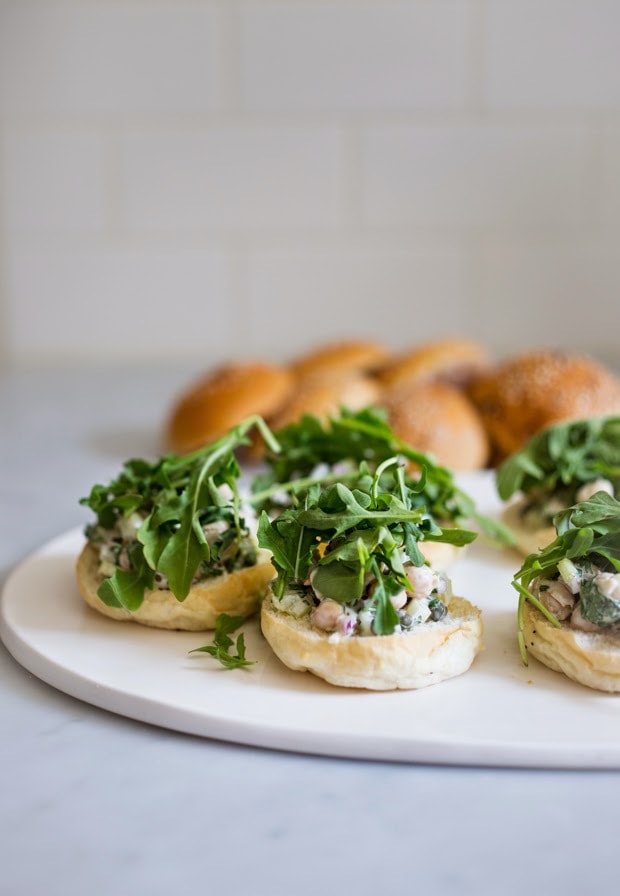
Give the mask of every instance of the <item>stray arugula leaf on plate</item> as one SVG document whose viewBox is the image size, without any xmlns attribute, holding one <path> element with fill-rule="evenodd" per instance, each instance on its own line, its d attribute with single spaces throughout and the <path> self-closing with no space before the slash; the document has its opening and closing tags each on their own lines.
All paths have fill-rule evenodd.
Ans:
<svg viewBox="0 0 620 896">
<path fill-rule="evenodd" d="M 190 653 L 204 652 L 210 655 L 220 662 L 226 669 L 235 669 L 253 665 L 254 661 L 247 660 L 245 653 L 245 642 L 243 633 L 239 634 L 235 643 L 230 636 L 234 632 L 247 620 L 243 617 L 233 617 L 227 614 L 221 614 L 217 617 L 214 635 L 212 644 L 192 649 Z M 233 644 L 237 653 L 230 653 Z"/>
</svg>

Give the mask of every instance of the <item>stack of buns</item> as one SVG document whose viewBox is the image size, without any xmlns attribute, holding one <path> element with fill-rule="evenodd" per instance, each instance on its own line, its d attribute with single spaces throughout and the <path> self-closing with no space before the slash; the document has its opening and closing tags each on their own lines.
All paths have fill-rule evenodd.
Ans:
<svg viewBox="0 0 620 896">
<path fill-rule="evenodd" d="M 477 470 L 496 465 L 551 422 L 620 412 L 620 379 L 610 370 L 587 356 L 548 349 L 530 350 L 494 362 L 484 345 L 461 337 L 422 342 L 397 353 L 375 340 L 349 340 L 318 345 L 286 362 L 234 361 L 201 374 L 173 401 L 165 426 L 165 448 L 183 454 L 213 440 L 232 426 L 254 414 L 261 415 L 275 431 L 309 413 L 323 420 L 345 407 L 353 411 L 370 406 L 383 408 L 396 435 L 455 471 Z M 257 438 L 249 456 L 255 460 L 261 457 L 262 446 Z"/>
</svg>

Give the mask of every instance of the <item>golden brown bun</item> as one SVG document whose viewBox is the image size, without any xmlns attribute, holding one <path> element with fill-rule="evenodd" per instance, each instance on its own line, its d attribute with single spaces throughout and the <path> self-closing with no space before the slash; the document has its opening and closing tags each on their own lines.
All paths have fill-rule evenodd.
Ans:
<svg viewBox="0 0 620 896">
<path fill-rule="evenodd" d="M 421 451 L 433 455 L 441 464 L 458 471 L 467 471 L 481 469 L 486 465 L 489 455 L 488 439 L 478 412 L 466 395 L 454 387 L 442 382 L 415 382 L 394 391 L 387 391 L 383 398 L 383 404 L 387 411 L 389 422 L 397 436 Z"/>
<path fill-rule="evenodd" d="M 576 630 L 563 623 L 561 628 L 556 628 L 534 607 L 526 601 L 524 607 L 524 636 L 528 651 L 542 663 L 555 671 L 561 672 L 574 681 L 591 688 L 609 692 L 620 692 L 620 633 L 593 633 Z"/>
<path fill-rule="evenodd" d="M 321 377 L 337 377 L 353 373 L 371 372 L 386 361 L 390 353 L 386 347 L 374 341 L 351 340 L 321 345 L 293 359 L 290 364 L 290 368 L 300 380 Z"/>
<path fill-rule="evenodd" d="M 259 562 L 255 565 L 209 579 L 192 587 L 186 599 L 180 603 L 169 590 L 146 591 L 144 601 L 138 610 L 131 612 L 123 608 L 110 607 L 101 601 L 96 592 L 103 579 L 98 572 L 99 558 L 96 548 L 87 543 L 78 557 L 76 571 L 80 594 L 89 606 L 106 616 L 119 621 L 133 621 L 144 625 L 158 628 L 193 631 L 213 630 L 218 615 L 222 613 L 246 617 L 257 611 L 261 600 L 275 574 L 270 553 L 265 551 L 259 552 Z"/>
<path fill-rule="evenodd" d="M 436 379 L 462 387 L 473 375 L 478 373 L 488 366 L 489 358 L 486 348 L 476 342 L 458 338 L 454 338 L 425 343 L 392 358 L 378 371 L 377 375 L 381 383 L 386 387 L 397 388 L 417 380 Z"/>
<path fill-rule="evenodd" d="M 355 411 L 374 404 L 379 400 L 380 391 L 375 381 L 369 377 L 359 374 L 323 379 L 312 379 L 301 382 L 295 392 L 278 412 L 269 418 L 269 423 L 272 429 L 277 430 L 300 419 L 305 414 L 310 414 L 323 420 L 332 415 L 336 415 L 342 407 Z"/>
<path fill-rule="evenodd" d="M 209 372 L 190 385 L 174 404 L 166 426 L 166 442 L 169 449 L 178 453 L 184 453 L 200 447 L 216 439 L 233 426 L 253 415 L 269 416 L 279 409 L 293 390 L 295 378 L 285 367 L 273 363 L 255 362 L 225 364 Z"/>
<path fill-rule="evenodd" d="M 294 393 L 276 415 L 267 418 L 268 425 L 274 432 L 300 420 L 306 414 L 312 415 L 323 421 L 329 417 L 338 415 L 342 408 L 354 411 L 376 404 L 379 400 L 380 390 L 375 380 L 362 374 L 350 374 L 337 377 L 310 379 L 300 382 Z M 263 439 L 257 433 L 251 446 L 244 450 L 243 455 L 248 460 L 257 461 L 263 457 L 265 448 Z"/>
<path fill-rule="evenodd" d="M 349 636 L 336 640 L 312 627 L 307 616 L 297 619 L 276 609 L 270 592 L 263 602 L 261 610 L 261 627 L 266 639 L 280 660 L 288 667 L 296 671 L 308 671 L 333 685 L 374 690 L 409 689 L 424 687 L 465 673 L 482 647 L 482 625 L 480 611 L 464 598 L 452 597 L 446 617 L 442 621 L 425 623 L 414 628 L 411 632 L 386 636 Z"/>
<path fill-rule="evenodd" d="M 585 356 L 554 351 L 536 350 L 513 356 L 473 380 L 468 393 L 478 408 L 492 442 L 495 462 L 498 462 L 519 449 L 540 430 L 560 420 L 584 418 L 603 414 L 620 412 L 620 380 L 609 370 Z"/>
<path fill-rule="evenodd" d="M 523 499 L 517 499 L 505 507 L 501 514 L 501 520 L 509 529 L 515 537 L 515 547 L 524 557 L 532 553 L 537 553 L 555 539 L 557 535 L 554 525 L 533 529 L 524 526 L 520 513 L 520 509 L 524 502 Z"/>
</svg>

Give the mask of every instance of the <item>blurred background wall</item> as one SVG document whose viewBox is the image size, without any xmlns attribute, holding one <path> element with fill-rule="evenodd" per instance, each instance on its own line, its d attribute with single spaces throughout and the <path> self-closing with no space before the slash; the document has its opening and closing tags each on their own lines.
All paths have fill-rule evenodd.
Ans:
<svg viewBox="0 0 620 896">
<path fill-rule="evenodd" d="M 191 359 L 201 366 L 231 355 L 285 357 L 323 339 L 374 335 L 397 347 L 458 332 L 484 340 L 498 353 L 538 344 L 579 348 L 614 362 L 620 322 L 620 5 L 614 0 L 95 0 L 0 0 L 0 362 L 7 366 Z"/>
</svg>

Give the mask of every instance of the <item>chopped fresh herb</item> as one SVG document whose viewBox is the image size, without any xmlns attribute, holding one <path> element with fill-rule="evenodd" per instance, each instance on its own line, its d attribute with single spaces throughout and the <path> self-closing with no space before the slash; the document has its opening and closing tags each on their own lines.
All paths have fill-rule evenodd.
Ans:
<svg viewBox="0 0 620 896">
<path fill-rule="evenodd" d="M 239 635 L 234 643 L 230 635 L 234 632 L 246 621 L 244 617 L 233 617 L 224 613 L 217 616 L 214 636 L 212 644 L 192 649 L 190 653 L 202 652 L 211 655 L 227 669 L 235 669 L 253 665 L 254 661 L 247 660 L 245 654 L 245 644 L 243 632 Z M 234 644 L 236 653 L 231 653 L 230 649 Z"/>
</svg>

